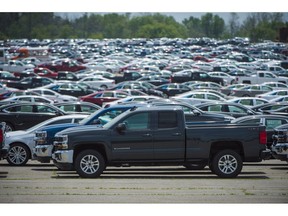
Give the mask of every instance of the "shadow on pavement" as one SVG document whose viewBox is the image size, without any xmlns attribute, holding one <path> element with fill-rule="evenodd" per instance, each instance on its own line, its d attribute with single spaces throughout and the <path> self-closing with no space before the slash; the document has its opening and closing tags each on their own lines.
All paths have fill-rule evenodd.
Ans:
<svg viewBox="0 0 288 216">
<path fill-rule="evenodd" d="M 7 176 L 8 172 L 0 172 L 0 178 L 7 178 Z"/>
</svg>

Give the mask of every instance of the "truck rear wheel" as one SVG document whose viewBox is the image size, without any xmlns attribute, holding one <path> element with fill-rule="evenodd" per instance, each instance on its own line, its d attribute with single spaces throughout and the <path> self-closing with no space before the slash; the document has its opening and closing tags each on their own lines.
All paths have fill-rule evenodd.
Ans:
<svg viewBox="0 0 288 216">
<path fill-rule="evenodd" d="M 75 168 L 80 177 L 87 178 L 95 178 L 100 176 L 104 170 L 106 166 L 104 158 L 98 151 L 94 150 L 84 150 L 77 155 L 75 162 Z"/>
<path fill-rule="evenodd" d="M 236 152 L 232 150 L 224 150 L 219 152 L 214 156 L 211 166 L 211 171 L 217 175 L 222 178 L 233 178 L 235 177 L 241 172 L 243 164 L 241 156 Z"/>
</svg>

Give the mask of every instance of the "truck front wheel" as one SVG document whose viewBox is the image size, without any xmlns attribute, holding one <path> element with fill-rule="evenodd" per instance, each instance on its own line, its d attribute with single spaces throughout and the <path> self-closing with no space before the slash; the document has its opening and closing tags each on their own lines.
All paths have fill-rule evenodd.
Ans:
<svg viewBox="0 0 288 216">
<path fill-rule="evenodd" d="M 225 178 L 233 178 L 235 177 L 241 172 L 243 164 L 241 156 L 236 152 L 232 150 L 225 150 L 218 152 L 214 157 L 212 161 L 211 168 L 210 166 L 211 171 L 220 177 Z"/>
<path fill-rule="evenodd" d="M 95 178 L 100 176 L 106 167 L 104 158 L 103 157 L 98 151 L 94 150 L 84 150 L 77 155 L 75 162 L 75 168 L 80 177 L 87 178 Z"/>
</svg>

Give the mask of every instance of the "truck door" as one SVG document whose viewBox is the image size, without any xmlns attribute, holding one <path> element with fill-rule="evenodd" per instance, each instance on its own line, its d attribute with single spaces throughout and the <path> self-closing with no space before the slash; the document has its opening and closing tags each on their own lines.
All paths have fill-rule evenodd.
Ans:
<svg viewBox="0 0 288 216">
<path fill-rule="evenodd" d="M 112 156 L 112 160 L 116 161 L 129 160 L 137 161 L 142 160 L 149 160 L 153 159 L 153 136 L 151 128 L 151 120 L 150 113 L 146 112 L 141 112 L 133 114 L 128 116 L 123 120 L 122 120 L 115 125 L 119 125 L 119 123 L 124 124 L 126 128 L 120 132 L 116 130 L 116 126 L 112 131 L 111 138 Z"/>
<path fill-rule="evenodd" d="M 183 115 L 181 119 L 181 113 L 171 110 L 173 111 L 161 111 L 157 112 L 157 116 L 154 118 L 156 121 L 156 130 L 154 130 L 154 160 L 184 160 L 185 156 L 185 124 Z M 183 119 L 183 121 L 180 120 Z"/>
</svg>

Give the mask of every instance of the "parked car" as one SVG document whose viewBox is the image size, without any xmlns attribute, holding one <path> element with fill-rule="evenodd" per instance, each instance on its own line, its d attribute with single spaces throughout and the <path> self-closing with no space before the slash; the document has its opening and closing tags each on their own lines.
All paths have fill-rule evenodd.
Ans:
<svg viewBox="0 0 288 216">
<path fill-rule="evenodd" d="M 273 110 L 283 107 L 288 106 L 288 102 L 270 102 L 268 103 L 260 104 L 252 107 L 250 108 L 256 112 L 261 112 L 259 113 L 265 114 L 266 109 L 267 110 L 270 111 L 268 110 Z"/>
<path fill-rule="evenodd" d="M 6 159 L 10 165 L 17 166 L 22 166 L 26 164 L 29 159 L 34 159 L 33 153 L 33 149 L 35 145 L 34 138 L 34 133 L 39 130 L 45 126 L 60 124 L 67 123 L 78 123 L 89 115 L 77 114 L 73 115 L 60 116 L 49 119 L 29 128 L 26 130 L 20 130 L 7 132 L 5 138 L 5 144 L 4 148 L 8 151 L 7 157 Z"/>
<path fill-rule="evenodd" d="M 163 92 L 164 95 L 166 95 L 166 97 L 169 97 L 181 94 L 187 92 L 191 91 L 192 89 L 189 87 L 183 84 L 179 83 L 167 83 L 169 84 L 164 84 L 157 87 L 154 89 Z"/>
<path fill-rule="evenodd" d="M 245 117 L 236 118 L 236 119 L 231 121 L 231 123 L 242 124 L 257 124 L 261 125 L 266 126 L 267 138 L 267 147 L 270 148 L 273 142 L 272 136 L 275 128 L 281 125 L 286 124 L 288 123 L 288 118 L 287 116 L 264 114 L 260 114 L 262 115 L 243 116 Z"/>
<path fill-rule="evenodd" d="M 73 96 L 61 94 L 52 90 L 45 88 L 41 87 L 43 88 L 37 88 L 28 90 L 27 92 L 29 92 L 34 93 L 49 99 L 54 101 L 55 103 L 64 102 L 73 102 L 78 100 L 79 99 Z"/>
<path fill-rule="evenodd" d="M 54 107 L 55 106 L 62 110 L 68 114 L 87 114 L 87 115 L 92 113 L 100 109 L 101 109 L 101 107 L 95 104 L 89 102 L 79 101 L 73 101 L 75 102 L 70 102 L 54 103 Z"/>
<path fill-rule="evenodd" d="M 88 89 L 84 87 L 77 83 L 71 82 L 65 82 L 63 83 L 57 83 L 52 85 L 44 86 L 44 88 L 47 88 L 59 93 L 60 94 L 68 95 L 76 97 L 78 97 L 90 94 L 95 92 L 94 90 L 90 89 Z"/>
<path fill-rule="evenodd" d="M 257 84 L 253 85 L 249 85 L 236 89 L 232 91 L 231 91 L 230 95 L 236 97 L 255 97 L 256 95 L 268 92 L 273 91 L 273 89 L 272 87 L 261 84 Z"/>
<path fill-rule="evenodd" d="M 120 90 L 107 90 L 103 91 L 97 92 L 91 94 L 80 97 L 80 101 L 84 101 L 96 104 L 101 107 L 103 106 L 103 103 L 105 103 L 113 101 L 124 98 L 129 96 L 128 94 Z"/>
<path fill-rule="evenodd" d="M 151 100 L 154 99 L 159 99 L 159 97 L 150 95 L 146 95 L 144 96 L 130 96 L 120 99 L 110 102 L 103 103 L 103 106 L 106 108 L 117 104 L 128 103 L 132 103 Z"/>
<path fill-rule="evenodd" d="M 76 61 L 71 60 L 67 59 L 58 59 L 51 62 L 43 63 L 38 65 L 38 67 L 47 68 L 55 72 L 62 71 L 68 71 L 75 72 L 77 71 L 86 69 L 86 67 L 82 65 L 81 65 Z"/>
<path fill-rule="evenodd" d="M 85 77 L 79 80 L 79 82 L 83 82 L 88 84 L 89 85 L 94 87 L 103 89 L 104 90 L 109 88 L 109 89 L 114 87 L 115 85 L 115 81 L 110 79 L 105 78 L 100 76 L 87 76 L 89 77 Z"/>
<path fill-rule="evenodd" d="M 256 97 L 268 100 L 271 100 L 281 96 L 285 96 L 288 95 L 288 89 L 284 90 L 286 89 L 282 89 L 280 90 L 275 90 L 261 94 L 256 95 Z"/>
<path fill-rule="evenodd" d="M 41 96 L 29 95 L 24 95 L 20 96 L 15 96 L 7 98 L 1 101 L 1 103 L 4 102 L 4 103 L 7 102 L 35 102 L 44 103 L 53 104 L 54 102 L 54 101 L 47 98 Z"/>
<path fill-rule="evenodd" d="M 243 105 L 225 101 L 214 101 L 216 102 L 211 102 L 203 103 L 195 105 L 195 106 L 203 111 L 209 112 L 216 113 L 226 114 L 231 116 L 235 118 L 238 118 L 244 116 L 255 115 L 259 113 L 257 113 L 251 109 Z"/>
<path fill-rule="evenodd" d="M 40 77 L 28 77 L 21 79 L 23 80 L 17 81 L 10 81 L 10 80 L 6 82 L 6 86 L 22 90 L 26 90 L 31 88 L 35 88 L 47 85 L 55 82 L 53 81 L 55 80 L 46 77 L 42 77 L 38 76 Z"/>
<path fill-rule="evenodd" d="M 253 97 L 237 97 L 227 100 L 229 102 L 239 103 L 250 108 L 257 105 L 265 103 L 267 103 L 270 101 L 261 98 Z"/>
<path fill-rule="evenodd" d="M 54 117 L 59 116 L 66 115 L 66 113 L 60 109 L 50 104 L 42 103 L 25 102 L 21 103 L 16 103 L 4 105 L 0 107 L 0 116 L 1 122 L 6 122 L 5 130 L 6 132 L 16 130 L 24 130 L 29 128 L 41 122 Z"/>
<path fill-rule="evenodd" d="M 204 103 L 212 101 L 226 101 L 226 99 L 220 96 L 213 93 L 200 91 L 190 91 L 170 98 L 180 101 L 183 101 L 192 105 L 201 104 L 199 103 Z"/>
</svg>

